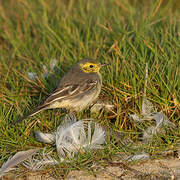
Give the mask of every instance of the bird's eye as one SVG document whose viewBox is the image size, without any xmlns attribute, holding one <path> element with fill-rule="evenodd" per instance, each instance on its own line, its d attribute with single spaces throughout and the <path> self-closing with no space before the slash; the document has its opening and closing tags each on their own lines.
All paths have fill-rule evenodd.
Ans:
<svg viewBox="0 0 180 180">
<path fill-rule="evenodd" d="M 91 65 L 88 67 L 92 68 L 95 66 Z"/>
</svg>

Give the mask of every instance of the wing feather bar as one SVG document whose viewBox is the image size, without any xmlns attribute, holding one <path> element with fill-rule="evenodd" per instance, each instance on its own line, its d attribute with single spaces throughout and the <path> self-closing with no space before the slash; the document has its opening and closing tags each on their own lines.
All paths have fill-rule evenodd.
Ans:
<svg viewBox="0 0 180 180">
<path fill-rule="evenodd" d="M 56 89 L 54 93 L 53 93 L 48 97 L 44 103 L 46 104 L 50 104 L 54 102 L 62 99 L 67 98 L 71 96 L 76 93 L 77 90 L 78 92 L 79 86 L 77 85 L 70 85 L 66 86 L 64 88 L 60 88 Z"/>
<path fill-rule="evenodd" d="M 50 104 L 56 101 L 60 101 L 59 100 L 68 98 L 73 97 L 77 95 L 81 95 L 81 94 L 86 92 L 93 88 L 97 85 L 97 81 L 88 80 L 80 84 L 68 85 L 63 88 L 59 88 L 54 91 L 46 100 L 44 103 L 45 104 Z"/>
</svg>

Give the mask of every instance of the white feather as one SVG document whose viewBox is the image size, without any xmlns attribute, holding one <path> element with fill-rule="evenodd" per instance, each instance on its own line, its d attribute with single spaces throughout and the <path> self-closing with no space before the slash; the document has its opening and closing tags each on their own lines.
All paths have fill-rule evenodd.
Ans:
<svg viewBox="0 0 180 180">
<path fill-rule="evenodd" d="M 8 161 L 4 163 L 0 169 L 0 177 L 1 177 L 6 173 L 14 169 L 15 165 L 16 166 L 25 160 L 30 157 L 38 151 L 39 151 L 38 147 L 37 149 L 32 149 L 25 151 L 21 151 L 17 153 L 12 157 L 11 157 L 7 160 Z"/>
<path fill-rule="evenodd" d="M 139 116 L 136 114 L 131 114 L 130 116 L 134 121 L 139 123 L 145 120 L 155 120 L 156 122 L 156 126 L 153 126 L 149 127 L 145 130 L 144 131 L 143 136 L 143 140 L 147 140 L 151 139 L 152 135 L 154 135 L 158 133 L 161 129 L 162 125 L 167 126 L 175 127 L 175 125 L 169 121 L 168 117 L 162 112 L 153 112 L 154 107 L 152 103 L 147 99 L 146 92 L 148 80 L 148 64 L 146 64 L 146 74 L 145 79 L 144 92 L 142 102 L 142 107 L 140 116 Z M 140 117 L 141 116 L 143 117 Z"/>
<path fill-rule="evenodd" d="M 58 128 L 57 130 L 56 139 L 56 143 L 57 151 L 58 151 L 60 155 L 64 156 L 67 154 L 69 155 L 67 156 L 72 156 L 80 150 L 82 151 L 86 151 L 88 147 L 88 149 L 94 149 L 101 148 L 101 145 L 104 143 L 105 139 L 105 133 L 100 126 L 96 124 L 97 123 L 92 123 L 92 121 L 88 121 L 86 118 L 85 120 L 81 120 L 73 123 L 74 124 L 67 124 Z M 93 124 L 94 124 L 94 131 L 92 131 Z"/>
<path fill-rule="evenodd" d="M 101 127 L 97 124 L 95 122 L 95 128 L 92 138 L 90 145 L 90 149 L 92 149 L 103 148 L 100 146 L 104 143 L 105 139 L 105 131 L 101 128 L 103 127 Z"/>
<path fill-rule="evenodd" d="M 162 127 L 163 125 L 166 126 L 170 126 L 175 128 L 176 127 L 174 123 L 170 122 L 167 116 L 162 112 L 156 112 L 158 113 L 154 113 L 150 116 L 152 116 L 152 120 L 153 118 L 156 122 L 156 126 L 158 127 Z"/>
<path fill-rule="evenodd" d="M 54 59 L 51 59 L 50 63 L 49 67 L 50 65 L 50 71 L 53 71 L 51 72 L 55 71 L 56 66 L 57 66 L 58 61 L 55 57 Z"/>
<path fill-rule="evenodd" d="M 130 116 L 134 121 L 139 123 L 145 120 L 155 120 L 157 125 L 149 127 L 145 130 L 144 131 L 143 136 L 143 140 L 148 141 L 146 140 L 150 140 L 152 136 L 156 134 L 161 130 L 162 126 L 170 126 L 174 128 L 177 127 L 173 123 L 169 121 L 168 117 L 162 112 L 152 112 L 153 108 L 153 104 L 149 101 L 148 101 L 146 97 L 143 98 L 142 107 L 142 112 L 141 114 L 142 118 L 141 118 L 136 114 L 131 114 Z"/>
<path fill-rule="evenodd" d="M 44 147 L 42 154 L 38 152 L 35 157 L 31 158 L 28 159 L 30 160 L 25 161 L 23 164 L 26 168 L 32 171 L 42 170 L 43 169 L 47 166 L 50 165 L 54 165 L 59 164 L 59 162 L 50 156 L 49 153 L 45 152 L 46 149 Z M 39 157 L 41 157 L 42 156 L 41 160 Z M 36 157 L 38 158 L 35 158 Z"/>
<path fill-rule="evenodd" d="M 42 68 L 43 74 L 43 78 L 46 78 L 48 76 L 49 72 L 45 64 L 44 66 L 43 64 Z"/>
<path fill-rule="evenodd" d="M 51 141 L 51 139 L 55 139 L 56 148 L 59 155 L 65 157 L 67 154 L 69 157 L 73 157 L 75 153 L 79 152 L 80 150 L 82 151 L 86 151 L 88 147 L 88 149 L 94 149 L 101 148 L 101 145 L 104 143 L 105 139 L 105 133 L 101 127 L 96 123 L 94 123 L 92 119 L 85 119 L 77 121 L 76 117 L 72 114 L 68 114 L 70 115 L 66 115 L 64 120 L 62 124 L 57 129 L 57 131 L 51 134 L 52 135 L 48 134 L 48 138 L 46 140 L 46 134 L 44 134 L 40 132 L 38 132 L 38 136 L 40 133 L 41 137 L 36 138 L 42 142 L 46 142 Z M 51 137 L 51 138 L 49 141 L 49 137 Z"/>
<path fill-rule="evenodd" d="M 53 133 L 43 133 L 40 131 L 36 131 L 35 134 L 35 138 L 40 142 L 48 143 L 52 143 L 55 142 L 55 134 Z"/>
<path fill-rule="evenodd" d="M 71 124 L 65 124 L 62 126 L 58 127 L 56 134 L 56 145 L 58 153 L 60 153 L 60 155 L 65 156 L 65 154 L 66 152 L 69 156 L 73 156 L 73 153 L 77 151 L 79 147 L 80 143 L 79 139 L 80 140 L 82 141 L 83 138 L 81 137 L 84 137 L 84 130 L 83 121 L 78 121 Z"/>
<path fill-rule="evenodd" d="M 142 154 L 132 155 L 134 156 L 128 156 L 126 159 L 129 161 L 134 161 L 141 160 L 145 160 L 150 159 L 150 155 L 144 152 L 140 153 Z"/>
<path fill-rule="evenodd" d="M 30 80 L 35 81 L 38 77 L 37 73 L 35 72 L 28 72 L 27 75 Z"/>
<path fill-rule="evenodd" d="M 103 102 L 99 100 L 99 101 L 96 102 L 90 109 L 91 113 L 98 113 L 101 109 L 105 109 L 105 111 L 109 112 L 114 111 L 112 110 L 116 107 L 113 105 L 112 104 L 110 101 L 104 102 Z"/>
</svg>

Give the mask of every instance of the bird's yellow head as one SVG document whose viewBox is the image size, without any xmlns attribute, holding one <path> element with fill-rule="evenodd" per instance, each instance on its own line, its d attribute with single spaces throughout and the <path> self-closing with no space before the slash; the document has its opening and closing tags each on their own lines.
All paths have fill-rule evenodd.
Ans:
<svg viewBox="0 0 180 180">
<path fill-rule="evenodd" d="M 88 61 L 84 63 L 81 63 L 79 64 L 81 69 L 82 69 L 83 72 L 88 73 L 92 73 L 95 72 L 93 73 L 99 72 L 99 71 L 102 66 L 100 63 L 92 62 L 88 62 Z"/>
<path fill-rule="evenodd" d="M 95 60 L 86 58 L 86 59 L 81 60 L 78 64 L 79 67 L 77 68 L 80 68 L 83 72 L 88 73 L 99 73 L 99 71 L 101 68 L 102 67 L 107 65 L 109 64 L 101 64 L 96 62 Z"/>
</svg>

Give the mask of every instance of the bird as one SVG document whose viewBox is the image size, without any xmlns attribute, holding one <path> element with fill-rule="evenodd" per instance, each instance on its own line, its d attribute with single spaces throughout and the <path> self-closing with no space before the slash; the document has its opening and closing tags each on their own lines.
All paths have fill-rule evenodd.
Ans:
<svg viewBox="0 0 180 180">
<path fill-rule="evenodd" d="M 70 111 L 71 112 L 79 112 L 90 106 L 98 97 L 100 93 L 102 85 L 102 77 L 99 71 L 100 71 L 101 67 L 108 65 L 109 64 L 101 64 L 95 60 L 93 59 L 85 58 L 76 63 L 64 76 L 61 80 L 57 88 L 49 95 L 45 101 L 34 110 L 28 114 L 24 116 L 15 122 L 14 124 L 18 123 L 29 117 L 30 117 L 42 111 L 47 109 L 60 108 L 64 108 Z"/>
</svg>

